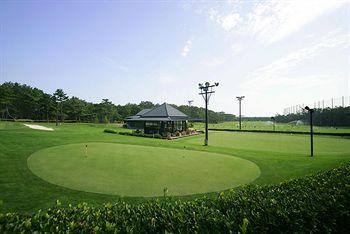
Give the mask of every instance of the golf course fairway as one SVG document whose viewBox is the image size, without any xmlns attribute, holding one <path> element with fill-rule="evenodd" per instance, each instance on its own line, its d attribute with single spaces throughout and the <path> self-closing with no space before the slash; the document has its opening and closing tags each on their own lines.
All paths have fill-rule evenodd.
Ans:
<svg viewBox="0 0 350 234">
<path fill-rule="evenodd" d="M 251 161 L 222 154 L 189 150 L 122 144 L 89 142 L 85 143 L 62 145 L 43 149 L 32 154 L 28 159 L 28 168 L 36 175 L 44 180 L 54 184 L 76 190 L 97 193 L 125 196 L 138 196 L 143 197 L 162 196 L 165 188 L 167 195 L 189 195 L 224 190 L 251 182 L 260 176 L 260 168 Z"/>
</svg>

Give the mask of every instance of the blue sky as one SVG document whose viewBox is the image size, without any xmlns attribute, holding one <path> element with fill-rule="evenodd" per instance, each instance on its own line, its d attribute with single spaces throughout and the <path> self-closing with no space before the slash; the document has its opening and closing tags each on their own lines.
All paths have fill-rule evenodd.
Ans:
<svg viewBox="0 0 350 234">
<path fill-rule="evenodd" d="M 243 114 L 251 116 L 267 116 L 282 112 L 286 106 L 301 104 L 310 104 L 318 100 L 350 95 L 350 1 L 311 0 L 307 1 L 290 1 L 95 1 L 54 2 L 24 1 L 0 1 L 0 30 L 1 82 L 10 81 L 23 83 L 40 88 L 49 93 L 53 93 L 55 89 L 61 88 L 71 96 L 77 96 L 88 101 L 98 102 L 103 98 L 108 98 L 117 104 L 136 103 L 145 100 L 161 103 L 187 104 L 187 100 L 194 100 L 194 105 L 203 106 L 204 102 L 198 94 L 198 83 L 208 81 L 220 83 L 210 101 L 210 109 L 237 114 L 238 104 L 234 97 L 240 95 L 246 95 L 243 105 Z"/>
</svg>

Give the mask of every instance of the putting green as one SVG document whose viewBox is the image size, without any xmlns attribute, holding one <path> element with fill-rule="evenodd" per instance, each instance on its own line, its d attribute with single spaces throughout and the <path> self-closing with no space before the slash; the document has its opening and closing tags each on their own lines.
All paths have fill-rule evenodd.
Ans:
<svg viewBox="0 0 350 234">
<path fill-rule="evenodd" d="M 168 195 L 183 195 L 203 193 L 223 190 L 254 181 L 260 174 L 259 166 L 250 161 L 235 157 L 221 154 L 187 150 L 122 144 L 106 143 L 88 143 L 87 155 L 86 155 L 85 143 L 56 146 L 44 149 L 36 152 L 28 158 L 28 166 L 32 172 L 41 178 L 51 183 L 76 190 L 98 193 L 128 196 L 162 196 L 164 187 L 168 189 Z"/>
</svg>

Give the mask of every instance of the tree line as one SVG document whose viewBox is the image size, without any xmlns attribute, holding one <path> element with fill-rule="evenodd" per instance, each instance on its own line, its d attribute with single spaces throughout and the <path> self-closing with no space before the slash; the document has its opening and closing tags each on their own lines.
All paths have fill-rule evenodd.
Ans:
<svg viewBox="0 0 350 234">
<path fill-rule="evenodd" d="M 14 120 L 23 119 L 27 119 L 41 121 L 63 121 L 84 122 L 107 123 L 112 123 L 118 121 L 122 121 L 125 117 L 133 115 L 142 110 L 156 107 L 160 105 L 147 101 L 143 101 L 138 104 L 129 103 L 124 105 L 115 105 L 108 99 L 102 99 L 100 103 L 91 103 L 74 96 L 70 97 L 61 89 L 57 89 L 53 94 L 49 94 L 39 89 L 23 84 L 10 82 L 6 82 L 0 85 L 0 114 L 2 119 L 10 119 Z M 204 119 L 205 109 L 201 107 L 182 105 L 180 106 L 172 105 L 192 118 L 197 120 Z M 225 121 L 230 121 L 234 120 L 235 116 L 231 114 L 227 114 L 223 112 L 216 112 L 209 110 L 209 120 L 213 123 Z"/>
<path fill-rule="evenodd" d="M 314 109 L 313 119 L 313 123 L 316 125 L 321 126 L 332 126 L 336 127 L 343 126 L 350 126 L 350 107 L 335 107 L 337 108 Z M 303 111 L 305 112 L 295 113 L 297 114 L 279 115 L 275 116 L 275 121 L 283 123 L 287 123 L 300 120 L 304 122 L 309 122 L 309 115 L 307 111 Z"/>
</svg>

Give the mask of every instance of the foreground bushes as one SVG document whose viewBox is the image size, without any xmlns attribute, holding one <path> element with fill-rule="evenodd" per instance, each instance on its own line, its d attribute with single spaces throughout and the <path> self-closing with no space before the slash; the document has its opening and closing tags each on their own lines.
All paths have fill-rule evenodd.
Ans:
<svg viewBox="0 0 350 234">
<path fill-rule="evenodd" d="M 141 204 L 132 205 L 122 202 L 114 204 L 107 204 L 99 208 L 91 207 L 84 203 L 74 206 L 62 207 L 59 202 L 52 208 L 45 211 L 39 211 L 33 215 L 26 215 L 10 213 L 6 214 L 0 214 L 0 233 L 7 232 L 83 232 L 87 233 L 94 232 L 103 232 L 112 233 L 116 232 L 149 233 L 179 232 L 186 233 L 198 232 L 203 233 L 220 233 L 239 232 L 243 233 L 304 232 L 347 232 L 350 224 L 350 164 L 342 167 L 301 179 L 297 179 L 272 186 L 248 186 L 221 193 L 215 198 L 202 198 L 191 201 L 184 201 L 174 200 L 170 198 L 160 199 Z"/>
<path fill-rule="evenodd" d="M 139 132 L 118 132 L 114 130 L 110 129 L 105 129 L 104 132 L 107 133 L 117 134 L 124 135 L 133 136 L 144 137 L 153 138 L 162 139 L 162 136 L 159 134 L 147 134 Z"/>
</svg>

